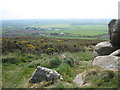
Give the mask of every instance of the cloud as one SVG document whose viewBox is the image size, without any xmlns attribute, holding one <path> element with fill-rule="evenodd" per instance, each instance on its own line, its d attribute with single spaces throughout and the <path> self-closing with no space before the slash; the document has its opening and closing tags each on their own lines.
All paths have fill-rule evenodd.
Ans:
<svg viewBox="0 0 120 90">
<path fill-rule="evenodd" d="M 3 19 L 14 19 L 37 18 L 117 18 L 118 12 L 118 8 L 117 4 L 119 0 L 1 0 L 3 1 L 1 5 L 3 10 L 2 11 Z"/>
</svg>

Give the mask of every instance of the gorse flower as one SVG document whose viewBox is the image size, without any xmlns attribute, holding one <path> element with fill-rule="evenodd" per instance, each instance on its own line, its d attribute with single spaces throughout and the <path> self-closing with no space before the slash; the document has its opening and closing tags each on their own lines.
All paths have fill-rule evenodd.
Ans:
<svg viewBox="0 0 120 90">
<path fill-rule="evenodd" d="M 17 41 L 17 43 L 25 44 L 29 41 Z"/>
<path fill-rule="evenodd" d="M 28 48 L 32 49 L 37 48 L 31 44 L 30 44 L 25 45 L 29 47 Z"/>
<path fill-rule="evenodd" d="M 58 42 L 62 42 L 62 40 L 55 40 Z"/>
<path fill-rule="evenodd" d="M 54 48 L 47 48 L 46 51 L 47 54 L 53 54 L 54 50 Z"/>
<path fill-rule="evenodd" d="M 39 46 L 43 48 L 47 46 L 47 43 L 44 43 Z"/>
<path fill-rule="evenodd" d="M 32 44 L 28 44 L 25 46 L 30 46 L 28 47 L 34 46 Z"/>
<path fill-rule="evenodd" d="M 53 48 L 47 48 L 46 51 L 53 51 L 55 49 Z"/>
</svg>

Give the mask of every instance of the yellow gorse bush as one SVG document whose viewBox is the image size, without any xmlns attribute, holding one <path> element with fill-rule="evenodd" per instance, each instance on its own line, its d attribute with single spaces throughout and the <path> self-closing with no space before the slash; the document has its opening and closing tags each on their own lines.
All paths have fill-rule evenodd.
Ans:
<svg viewBox="0 0 120 90">
<path fill-rule="evenodd" d="M 54 51 L 54 48 L 47 48 L 46 51 Z"/>
<path fill-rule="evenodd" d="M 28 44 L 25 46 L 30 46 L 28 47 L 34 46 L 32 44 Z"/>
<path fill-rule="evenodd" d="M 42 48 L 48 45 L 46 44 L 48 43 L 44 43 L 39 46 L 42 47 Z"/>
<path fill-rule="evenodd" d="M 30 46 L 32 47 L 28 47 L 31 49 L 35 49 L 35 46 Z"/>
<path fill-rule="evenodd" d="M 31 44 L 30 44 L 25 45 L 29 47 L 28 48 L 32 49 L 37 48 Z"/>
<path fill-rule="evenodd" d="M 25 44 L 29 41 L 17 41 L 17 43 Z"/>
<path fill-rule="evenodd" d="M 44 40 L 45 39 L 40 39 L 40 42 L 43 42 Z"/>
<path fill-rule="evenodd" d="M 55 40 L 58 42 L 62 42 L 62 40 Z"/>
</svg>

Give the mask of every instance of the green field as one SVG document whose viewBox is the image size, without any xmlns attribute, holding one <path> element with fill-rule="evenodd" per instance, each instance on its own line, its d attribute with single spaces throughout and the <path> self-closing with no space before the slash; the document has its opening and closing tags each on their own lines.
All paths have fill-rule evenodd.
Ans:
<svg viewBox="0 0 120 90">
<path fill-rule="evenodd" d="M 92 36 L 94 37 L 90 37 L 94 39 L 95 37 L 96 39 L 101 35 L 109 34 L 108 33 L 107 25 L 110 20 L 111 19 L 45 19 L 41 20 L 37 19 L 39 20 L 9 20 L 3 21 L 2 32 L 3 34 L 1 35 L 6 36 L 37 36 L 58 37 L 63 38 L 63 37 L 67 38 L 70 37 L 74 39 L 74 38 L 78 38 L 81 37 L 85 39 L 85 38 L 91 38 L 89 37 L 87 36 Z M 26 29 L 27 28 L 29 29 Z M 62 33 L 64 34 L 61 34 Z M 84 37 L 85 36 L 87 37 Z"/>
<path fill-rule="evenodd" d="M 63 28 L 61 25 L 61 27 L 58 25 L 62 30 L 54 31 L 45 31 L 48 33 L 60 33 L 65 32 L 63 33 L 68 33 L 74 36 L 85 36 L 83 35 L 88 36 L 93 36 L 102 34 L 106 34 L 108 32 L 107 29 L 107 25 L 76 25 L 78 26 L 70 25 L 63 25 Z M 55 27 L 57 27 L 57 25 L 52 26 Z"/>
</svg>

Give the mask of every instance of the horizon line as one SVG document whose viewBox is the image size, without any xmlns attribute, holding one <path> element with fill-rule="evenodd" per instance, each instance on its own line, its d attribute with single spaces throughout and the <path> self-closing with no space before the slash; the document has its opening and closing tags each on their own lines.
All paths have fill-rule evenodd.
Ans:
<svg viewBox="0 0 120 90">
<path fill-rule="evenodd" d="M 35 20 L 48 19 L 118 19 L 116 18 L 28 18 L 24 19 L 0 19 L 0 21 L 5 20 Z"/>
</svg>

